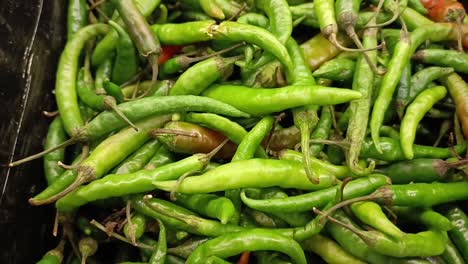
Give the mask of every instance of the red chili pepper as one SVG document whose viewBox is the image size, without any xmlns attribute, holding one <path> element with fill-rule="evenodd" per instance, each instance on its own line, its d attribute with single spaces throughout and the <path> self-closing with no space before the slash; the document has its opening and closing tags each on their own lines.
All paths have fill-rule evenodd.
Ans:
<svg viewBox="0 0 468 264">
<path fill-rule="evenodd" d="M 161 65 L 178 53 L 182 50 L 183 46 L 167 45 L 166 46 L 162 46 L 162 51 L 158 59 L 158 64 Z"/>
<path fill-rule="evenodd" d="M 249 264 L 249 260 L 250 252 L 243 252 L 238 261 L 237 264 Z"/>
<path fill-rule="evenodd" d="M 428 11 L 428 17 L 436 22 L 457 22 L 457 19 L 463 19 L 466 12 L 462 4 L 454 0 L 421 0 L 421 2 L 425 7 Z"/>
</svg>

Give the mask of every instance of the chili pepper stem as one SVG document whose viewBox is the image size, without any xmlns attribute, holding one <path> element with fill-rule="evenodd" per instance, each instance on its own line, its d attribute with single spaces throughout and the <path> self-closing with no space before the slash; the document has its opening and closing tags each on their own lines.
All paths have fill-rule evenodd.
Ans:
<svg viewBox="0 0 468 264">
<path fill-rule="evenodd" d="M 67 140 L 60 144 L 43 151 L 30 156 L 13 162 L 8 163 L 8 167 L 14 167 L 33 160 L 40 158 L 47 154 L 59 149 L 72 145 L 80 141 L 79 139 L 75 138 L 71 138 Z"/>
<path fill-rule="evenodd" d="M 198 137 L 198 135 L 196 133 L 192 132 L 188 132 L 175 129 L 159 128 L 158 128 L 150 131 L 149 134 L 151 137 L 155 137 L 161 135 L 176 135 L 192 137 Z"/>
<path fill-rule="evenodd" d="M 131 242 L 133 246 L 136 246 L 135 229 L 134 225 L 132 224 L 131 217 L 131 200 L 128 200 L 126 206 L 126 220 L 128 224 L 129 234 L 130 238 L 130 242 Z"/>
<path fill-rule="evenodd" d="M 317 215 L 318 213 L 322 219 L 323 218 L 326 217 L 328 220 L 332 222 L 340 225 L 348 229 L 357 235 L 362 238 L 365 237 L 367 241 L 367 239 L 368 237 L 360 230 L 349 224 L 344 223 L 329 215 L 325 212 L 325 213 L 315 208 L 314 207 L 314 211 Z"/>
<path fill-rule="evenodd" d="M 304 124 L 301 128 L 301 142 L 302 140 L 301 147 L 301 152 L 303 153 L 304 159 L 304 168 L 307 176 L 310 182 L 314 184 L 319 184 L 320 180 L 319 179 L 311 169 L 311 163 L 309 147 L 310 135 L 310 125 L 308 124 Z"/>
<path fill-rule="evenodd" d="M 89 146 L 90 145 L 86 144 L 82 147 L 82 152 L 79 161 L 78 161 L 73 165 L 69 165 L 62 163 L 64 162 L 58 161 L 57 164 L 58 166 L 67 170 L 70 170 L 77 169 L 78 165 L 82 163 L 89 155 Z"/>
<path fill-rule="evenodd" d="M 127 239 L 125 237 L 113 232 L 110 235 L 111 236 L 125 243 L 132 245 L 132 243 Z M 104 226 L 95 220 L 94 219 L 90 221 L 90 223 L 105 233 L 109 235 L 107 230 L 106 229 Z M 147 249 L 151 250 L 155 249 L 151 246 L 140 242 L 137 242 L 135 246 L 143 249 Z"/>
<path fill-rule="evenodd" d="M 57 116 L 59 114 L 58 110 L 54 111 L 47 111 L 45 110 L 42 112 L 44 116 L 51 118 Z"/>
<path fill-rule="evenodd" d="M 107 96 L 105 97 L 104 98 L 104 107 L 110 109 L 111 109 L 123 120 L 129 125 L 134 128 L 137 133 L 139 130 L 134 123 L 129 120 L 122 111 L 118 108 L 115 98 L 111 96 Z"/>
</svg>

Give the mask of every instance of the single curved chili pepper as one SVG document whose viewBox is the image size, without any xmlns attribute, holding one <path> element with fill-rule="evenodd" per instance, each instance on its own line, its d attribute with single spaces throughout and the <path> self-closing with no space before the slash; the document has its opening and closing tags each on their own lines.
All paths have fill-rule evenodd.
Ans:
<svg viewBox="0 0 468 264">
<path fill-rule="evenodd" d="M 76 93 L 76 80 L 79 57 L 82 49 L 86 42 L 98 35 L 107 33 L 109 30 L 109 26 L 104 24 L 95 24 L 84 27 L 75 33 L 73 37 L 68 41 L 61 55 L 57 71 L 57 74 L 55 92 L 57 104 L 63 123 L 65 130 L 70 137 L 75 137 L 80 133 L 80 129 L 83 127 L 84 123 L 79 110 L 78 101 Z"/>
<path fill-rule="evenodd" d="M 440 159 L 415 159 L 408 161 L 401 161 L 381 169 L 377 169 L 376 172 L 384 174 L 391 178 L 393 184 L 408 184 L 412 182 L 430 183 L 434 181 L 439 181 L 451 175 L 453 171 L 449 165 L 449 163 Z"/>
<path fill-rule="evenodd" d="M 207 20 L 203 21 L 196 21 L 174 24 L 156 24 L 151 26 L 151 29 L 158 38 L 163 45 L 185 45 L 200 42 L 211 40 L 214 37 L 211 33 L 212 28 L 216 22 L 212 20 Z"/>
<path fill-rule="evenodd" d="M 162 130 L 156 130 L 151 132 L 152 136 L 156 136 L 159 141 L 172 151 L 178 153 L 190 154 L 201 153 L 207 153 L 211 151 L 221 144 L 226 138 L 224 135 L 210 129 L 186 122 L 173 121 L 166 124 Z M 214 156 L 223 159 L 230 159 L 234 154 L 236 147 L 232 142 L 229 142 L 223 146 L 219 152 Z"/>
<path fill-rule="evenodd" d="M 468 194 L 466 190 L 468 183 L 464 182 L 444 183 L 435 182 L 431 183 L 418 183 L 403 185 L 394 185 L 381 187 L 375 191 L 376 196 L 383 194 L 387 196 L 391 194 L 391 198 L 378 199 L 377 202 L 387 202 L 392 205 L 399 206 L 424 207 L 431 207 L 435 205 L 451 202 L 468 199 Z"/>
<path fill-rule="evenodd" d="M 158 57 L 161 51 L 159 40 L 152 32 L 146 20 L 142 14 L 134 4 L 132 0 L 113 0 L 112 2 L 118 11 L 127 27 L 129 34 L 141 56 L 146 57 L 153 70 L 152 81 L 155 82 L 158 75 Z"/>
<path fill-rule="evenodd" d="M 405 233 L 399 229 L 396 225 L 391 222 L 383 212 L 381 208 L 377 203 L 370 201 L 364 201 L 351 204 L 350 208 L 353 213 L 355 217 L 364 223 L 389 236 L 394 239 L 398 239 L 404 237 Z"/>
<path fill-rule="evenodd" d="M 179 78 L 169 92 L 170 95 L 198 95 L 204 91 L 205 89 L 218 80 L 227 78 L 232 72 L 234 62 L 240 58 L 238 57 L 225 58 L 221 57 L 213 57 L 195 64 L 184 72 Z"/>
<path fill-rule="evenodd" d="M 460 122 L 465 138 L 468 138 L 468 86 L 464 80 L 456 73 L 453 73 L 442 79 L 450 94 L 454 101 L 455 101 L 457 117 Z"/>
<path fill-rule="evenodd" d="M 452 239 L 448 239 L 446 246 L 446 248 L 444 252 L 441 256 L 445 261 L 446 263 L 455 264 L 461 264 L 465 263 L 462 256 L 456 247 L 451 240 Z"/>
<path fill-rule="evenodd" d="M 403 219 L 407 221 L 424 224 L 428 229 L 438 230 L 443 231 L 450 231 L 453 227 L 452 223 L 447 218 L 431 209 L 425 208 L 404 207 L 398 206 L 394 206 L 390 209 L 399 217 L 398 220 Z"/>
<path fill-rule="evenodd" d="M 420 0 L 408 0 L 408 6 L 413 9 L 419 13 L 423 15 L 427 15 L 428 13 L 428 11 L 421 2 Z"/>
<path fill-rule="evenodd" d="M 303 51 L 305 60 L 309 67 L 311 71 L 315 71 L 321 65 L 327 61 L 333 58 L 342 52 L 342 51 L 337 48 L 322 34 L 318 34 L 309 40 L 301 44 L 300 46 Z M 350 41 L 338 34 L 338 41 L 344 45 L 348 45 Z"/>
<path fill-rule="evenodd" d="M 325 205 L 335 197 L 338 187 L 331 187 L 326 189 L 295 196 L 292 196 L 284 198 L 271 199 L 257 200 L 247 197 L 246 193 L 242 191 L 241 195 L 242 201 L 251 208 L 262 211 L 272 213 L 280 212 L 282 213 L 306 211 L 315 208 L 313 207 L 319 208 Z M 344 189 L 344 199 L 348 199 L 366 195 L 372 192 L 377 188 L 388 183 L 389 179 L 382 175 L 377 174 L 357 179 L 348 183 Z"/>
<path fill-rule="evenodd" d="M 347 166 L 343 166 L 335 165 L 319 159 L 311 157 L 311 170 L 323 170 L 329 173 L 339 179 L 343 179 L 350 176 L 351 172 Z M 303 163 L 303 156 L 301 153 L 291 150 L 287 149 L 279 152 L 277 157 L 282 160 L 290 160 L 298 162 Z"/>
<path fill-rule="evenodd" d="M 222 9 L 218 5 L 216 1 L 217 0 L 201 0 L 199 1 L 198 1 L 202 10 L 208 15 L 213 18 L 220 20 L 224 20 L 225 19 L 225 15 Z"/>
<path fill-rule="evenodd" d="M 396 258 L 384 255 L 379 253 L 375 251 L 367 244 L 356 234 L 348 229 L 335 223 L 329 223 L 326 225 L 326 229 L 337 242 L 342 246 L 344 250 L 356 257 L 367 262 L 372 263 L 408 263 L 406 264 L 413 263 L 428 263 L 414 259 L 410 259 Z M 344 223 L 354 226 L 354 228 L 358 228 L 358 226 L 348 218 L 344 212 L 340 210 L 334 212 L 333 217 L 338 220 Z"/>
<path fill-rule="evenodd" d="M 393 239 L 377 231 L 364 231 L 357 228 L 353 225 L 346 223 L 342 223 L 338 221 L 339 224 L 349 229 L 356 234 L 372 249 L 379 253 L 390 256 L 399 258 L 406 257 L 427 257 L 439 255 L 443 253 L 445 249 L 445 245 L 447 240 L 447 236 L 443 232 L 434 230 L 425 231 L 414 234 L 408 233 L 397 239 Z"/>
<path fill-rule="evenodd" d="M 267 16 L 269 20 L 270 30 L 277 38 L 281 43 L 285 44 L 291 35 L 292 31 L 292 16 L 290 11 L 289 6 L 286 0 L 261 0 L 256 2 L 256 7 L 264 11 Z"/>
<path fill-rule="evenodd" d="M 174 157 L 173 153 L 163 146 L 161 146 L 156 152 L 155 154 L 150 160 L 144 167 L 144 169 L 149 170 L 151 170 L 162 166 L 171 163 L 175 161 L 175 157 Z"/>
<path fill-rule="evenodd" d="M 67 18 L 67 39 L 71 39 L 76 32 L 88 24 L 88 8 L 87 4 L 85 0 L 73 0 L 68 3 Z"/>
<path fill-rule="evenodd" d="M 151 139 L 146 143 L 120 164 L 113 170 L 113 174 L 126 174 L 135 172 L 143 168 L 157 152 L 160 147 L 161 147 L 161 143 L 155 139 Z"/>
<path fill-rule="evenodd" d="M 447 94 L 447 90 L 442 86 L 437 86 L 435 87 L 429 88 L 421 92 L 408 107 L 401 123 L 400 132 L 400 137 L 401 148 L 404 154 L 407 159 L 413 159 L 414 155 L 413 149 L 413 145 L 416 134 L 417 125 L 422 119 L 426 112 L 431 109 L 434 104 L 438 101 L 442 99 Z"/>
<path fill-rule="evenodd" d="M 324 260 L 328 263 L 338 263 L 359 264 L 363 264 L 365 263 L 356 258 L 352 255 L 345 251 L 335 242 L 333 240 L 319 234 L 317 234 L 308 239 L 303 241 L 300 243 L 302 247 L 305 251 L 311 251 L 320 256 Z"/>
<path fill-rule="evenodd" d="M 208 240 L 209 239 L 205 238 L 195 237 L 197 238 L 192 238 L 175 247 L 169 248 L 167 250 L 169 254 L 174 254 L 172 255 L 178 256 L 185 259 L 189 257 L 192 252 L 200 245 Z"/>
<path fill-rule="evenodd" d="M 58 264 L 62 263 L 63 257 L 63 252 L 65 244 L 65 240 L 61 240 L 56 248 L 53 249 L 47 252 L 36 264 Z"/>
<path fill-rule="evenodd" d="M 116 47 L 116 54 L 114 64 L 112 70 L 112 81 L 117 84 L 121 84 L 127 81 L 131 78 L 137 73 L 138 67 L 138 58 L 132 40 L 124 28 L 115 22 L 111 20 L 107 23 L 117 32 L 119 36 L 118 43 Z"/>
<path fill-rule="evenodd" d="M 363 168 L 358 165 L 359 155 L 362 143 L 364 140 L 366 132 L 372 100 L 373 85 L 374 79 L 374 72 L 371 65 L 377 63 L 377 51 L 368 51 L 365 59 L 364 55 L 359 55 L 357 63 L 352 86 L 353 90 L 360 92 L 363 96 L 358 100 L 352 101 L 349 107 L 351 112 L 345 141 L 349 142 L 350 146 L 346 154 L 346 162 L 352 173 L 359 176 L 366 175 L 372 172 L 375 166 L 374 162 L 370 163 L 368 168 Z M 369 28 L 364 31 L 363 42 L 363 47 L 366 48 L 372 47 L 377 45 L 377 28 Z M 370 23 L 375 26 L 375 17 Z M 346 17 L 346 12 L 341 14 Z M 359 9 L 359 0 L 357 4 Z"/>
<path fill-rule="evenodd" d="M 87 185 L 79 188 L 57 201 L 56 206 L 59 211 L 71 211 L 76 208 L 91 201 L 113 197 L 117 197 L 134 193 L 139 193 L 153 190 L 155 187 L 150 183 L 154 180 L 175 180 L 187 173 L 200 171 L 207 165 L 209 156 L 206 154 L 195 154 L 195 155 L 173 163 L 150 170 L 141 170 L 134 173 L 126 174 L 112 174 L 98 180 L 94 181 Z M 132 201 L 132 206 L 135 204 Z"/>
<path fill-rule="evenodd" d="M 139 132 L 134 131 L 133 128 L 127 128 L 108 138 L 98 145 L 91 154 L 77 166 L 77 173 L 69 175 L 66 179 L 74 178 L 72 184 L 65 185 L 63 181 L 57 181 L 59 185 L 52 184 L 51 189 L 55 190 L 59 189 L 59 193 L 55 192 L 52 196 L 39 200 L 35 198 L 30 199 L 29 202 L 34 205 L 39 205 L 55 201 L 84 183 L 92 181 L 103 176 L 108 171 L 115 166 L 140 147 L 148 140 L 147 132 L 154 128 L 159 127 L 169 120 L 170 116 L 157 116 L 138 122 Z"/>
<path fill-rule="evenodd" d="M 158 241 L 157 246 L 150 259 L 148 263 L 151 264 L 162 264 L 166 263 L 167 247 L 166 233 L 166 229 L 164 224 L 161 220 L 157 219 L 158 224 L 159 226 L 159 230 Z"/>
<path fill-rule="evenodd" d="M 311 139 L 314 140 L 325 140 L 329 137 L 332 125 L 332 116 L 331 112 L 330 107 L 326 106 L 324 106 L 321 111 L 321 115 L 319 121 L 316 126 L 311 135 Z M 314 144 L 310 144 L 309 149 L 310 147 L 310 155 L 316 157 L 323 149 L 324 145 L 315 143 Z"/>
<path fill-rule="evenodd" d="M 354 74 L 356 63 L 354 60 L 343 58 L 336 58 L 322 64 L 318 69 L 313 72 L 313 76 L 319 78 L 323 78 L 330 79 L 336 81 L 340 81 L 344 82 L 352 80 Z"/>
<path fill-rule="evenodd" d="M 309 182 L 301 165 L 295 162 L 279 160 L 252 159 L 223 165 L 196 177 L 188 177 L 178 185 L 177 191 L 183 193 L 206 193 L 226 190 L 240 188 L 253 187 L 257 188 L 275 186 L 286 188 L 297 188 L 307 190 L 318 190 L 326 188 L 334 184 L 335 178 L 329 175 L 320 175 L 320 184 L 313 184 Z M 174 181 L 154 181 L 153 183 L 156 188 L 168 191 L 173 190 L 177 183 Z M 243 172 L 241 175 L 237 174 L 240 168 Z"/>
<path fill-rule="evenodd" d="M 247 160 L 253 158 L 256 150 L 260 145 L 262 141 L 270 132 L 273 126 L 274 118 L 270 116 L 267 116 L 261 119 L 252 130 L 247 133 L 240 143 L 232 159 L 232 162 L 237 161 L 243 160 Z"/>
<path fill-rule="evenodd" d="M 423 49 L 425 50 L 420 50 L 413 55 L 411 58 L 426 64 L 431 64 L 444 67 L 449 67 L 453 68 L 457 72 L 468 73 L 468 55 L 464 54 L 454 50 L 429 49 Z"/>
<path fill-rule="evenodd" d="M 113 67 L 112 69 L 113 62 L 112 57 L 109 57 L 109 58 L 103 61 L 98 67 L 96 71 L 95 78 L 95 83 L 94 87 L 97 92 L 102 91 L 104 91 L 104 85 L 103 87 L 104 80 L 109 79 L 111 78 L 112 72 Z"/>
<path fill-rule="evenodd" d="M 233 234 L 228 234 L 209 240 L 198 247 L 190 256 L 187 260 L 187 263 L 199 263 L 208 257 L 212 255 L 224 258 L 242 253 L 244 251 L 269 250 L 274 250 L 279 251 L 287 255 L 296 263 L 307 263 L 304 253 L 297 242 L 291 239 L 278 234 L 274 231 L 263 230 L 259 229 L 254 229 L 250 231 L 240 232 Z"/>
<path fill-rule="evenodd" d="M 103 81 L 103 86 L 105 90 L 110 96 L 114 97 L 118 104 L 125 102 L 124 101 L 124 97 L 121 87 L 116 84 L 112 82 L 108 79 L 107 79 Z"/>
<path fill-rule="evenodd" d="M 222 224 L 226 224 L 235 213 L 235 208 L 233 204 L 230 199 L 212 194 L 198 194 L 188 195 L 180 193 L 175 194 L 176 201 L 174 202 L 178 204 L 203 215 L 220 220 Z"/>
<path fill-rule="evenodd" d="M 394 99 L 396 110 L 397 108 L 397 113 L 400 119 L 403 117 L 405 108 L 400 105 L 401 103 L 401 99 L 399 98 L 406 98 L 410 92 L 411 88 L 412 68 L 412 64 L 413 63 L 409 62 L 408 63 L 404 68 L 399 82 L 396 89 L 396 98 Z"/>
<path fill-rule="evenodd" d="M 239 145 L 244 138 L 247 134 L 247 131 L 241 126 L 237 123 L 232 121 L 227 118 L 215 114 L 205 113 L 190 113 L 185 116 L 185 120 L 188 122 L 201 125 L 220 132 L 224 135 L 231 141 L 238 145 Z M 255 153 L 256 157 L 261 158 L 266 158 L 268 157 L 264 150 L 260 146 Z"/>
<path fill-rule="evenodd" d="M 140 239 L 143 235 L 145 231 L 147 223 L 147 219 L 144 215 L 136 213 L 132 216 L 130 222 L 129 222 L 127 221 L 125 225 L 123 230 L 125 237 L 131 241 L 135 241 Z M 131 221 L 131 226 L 130 228 L 130 223 Z"/>
<path fill-rule="evenodd" d="M 382 136 L 380 146 L 382 150 L 382 154 L 379 153 L 370 139 L 366 139 L 363 143 L 360 154 L 360 157 L 365 158 L 369 158 L 392 162 L 397 161 L 406 160 L 399 141 L 391 138 L 383 137 Z M 413 145 L 414 157 L 415 159 L 420 158 L 425 158 L 442 159 L 452 157 L 452 153 L 449 148 L 442 148 L 419 145 Z M 466 149 L 466 144 L 461 144 L 453 146 L 453 151 L 458 154 L 463 153 Z"/>
<path fill-rule="evenodd" d="M 289 86 L 273 89 L 257 89 L 234 85 L 214 85 L 207 89 L 202 95 L 216 99 L 229 104 L 248 113 L 255 115 L 260 115 L 278 112 L 295 107 L 314 104 L 321 105 L 337 104 L 361 98 L 361 93 L 347 89 L 331 88 L 317 85 Z"/>
<path fill-rule="evenodd" d="M 432 21 L 425 16 L 421 14 L 417 11 L 410 7 L 406 7 L 401 13 L 400 11 L 400 16 L 406 25 L 408 29 L 408 30 L 412 31 L 418 27 L 426 25 L 433 24 L 433 21 Z"/>
<path fill-rule="evenodd" d="M 92 63 L 94 66 L 102 64 L 104 60 L 109 58 L 113 52 L 117 44 L 118 38 L 118 34 L 115 30 L 110 30 L 106 35 L 96 46 L 93 52 L 92 57 Z M 136 0 L 134 2 L 136 6 L 143 16 L 147 17 L 152 14 L 155 9 L 157 8 L 161 1 L 157 0 L 156 1 L 152 0 Z M 114 20 L 121 25 L 123 25 L 123 22 L 118 13 L 115 18 L 113 17 Z"/>
<path fill-rule="evenodd" d="M 58 166 L 57 162 L 64 161 L 65 155 L 65 149 L 59 149 L 45 155 L 43 164 L 44 168 L 44 172 L 48 185 L 51 185 L 55 180 L 59 178 L 64 171 L 62 167 Z M 64 142 L 67 138 L 60 116 L 56 116 L 52 122 L 49 126 L 46 139 L 44 146 L 45 149 L 58 145 Z"/>
<path fill-rule="evenodd" d="M 98 248 L 98 244 L 96 240 L 90 237 L 85 237 L 81 239 L 80 240 L 78 244 L 79 250 L 81 255 L 82 263 L 86 263 L 86 259 L 91 256 L 92 256 L 97 252 Z"/>
<path fill-rule="evenodd" d="M 454 228 L 449 231 L 449 235 L 456 247 L 462 255 L 465 262 L 468 261 L 468 242 L 467 244 L 468 238 L 468 218 L 464 211 L 460 208 L 456 206 L 452 206 L 444 211 L 444 215 L 452 222 Z M 451 189 L 446 189 L 449 190 Z"/>
<path fill-rule="evenodd" d="M 435 80 L 445 76 L 453 72 L 454 70 L 453 68 L 433 67 L 427 67 L 422 70 L 417 72 L 411 77 L 411 81 L 407 93 L 400 97 L 400 93 L 398 93 L 397 103 L 397 107 L 401 113 L 404 109 L 410 102 L 412 102 L 417 95 L 426 88 L 427 88 L 430 83 Z"/>
<path fill-rule="evenodd" d="M 386 136 L 393 139 L 399 140 L 400 138 L 400 136 L 399 131 L 394 128 L 390 126 L 382 126 L 380 130 L 380 134 L 384 136 Z"/>
</svg>

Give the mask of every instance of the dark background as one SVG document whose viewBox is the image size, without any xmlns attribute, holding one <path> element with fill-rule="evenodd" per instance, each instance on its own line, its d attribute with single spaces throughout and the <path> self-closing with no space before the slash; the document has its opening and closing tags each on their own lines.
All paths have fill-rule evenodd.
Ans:
<svg viewBox="0 0 468 264">
<path fill-rule="evenodd" d="M 35 263 L 54 243 L 51 231 L 54 215 L 54 208 L 33 208 L 28 204 L 27 199 L 44 187 L 42 161 L 38 160 L 12 169 L 4 167 L 8 162 L 40 151 L 43 140 L 50 120 L 41 114 L 42 110 L 55 110 L 53 91 L 55 80 L 55 73 L 60 52 L 65 42 L 66 24 L 66 1 L 60 0 L 0 0 L 0 161 L 1 165 L 0 174 L 0 263 Z"/>
</svg>

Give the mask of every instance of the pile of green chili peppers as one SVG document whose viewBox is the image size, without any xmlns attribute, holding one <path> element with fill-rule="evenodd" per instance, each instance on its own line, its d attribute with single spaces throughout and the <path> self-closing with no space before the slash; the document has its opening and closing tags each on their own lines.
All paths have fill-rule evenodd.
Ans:
<svg viewBox="0 0 468 264">
<path fill-rule="evenodd" d="M 59 244 L 47 253 L 37 263 L 269 263 L 448 263 L 468 263 L 468 220 L 464 201 L 468 199 L 468 163 L 466 141 L 468 137 L 468 86 L 461 75 L 468 73 L 468 55 L 455 49 L 458 40 L 468 37 L 468 23 L 436 23 L 426 18 L 426 11 L 419 1 L 301 0 L 107 0 L 99 1 L 69 0 L 67 41 L 59 61 L 54 89 L 58 110 L 49 127 L 43 152 L 11 163 L 12 167 L 37 158 L 43 158 L 47 187 L 29 200 L 31 206 L 54 204 L 57 214 L 53 228 Z"/>
</svg>

